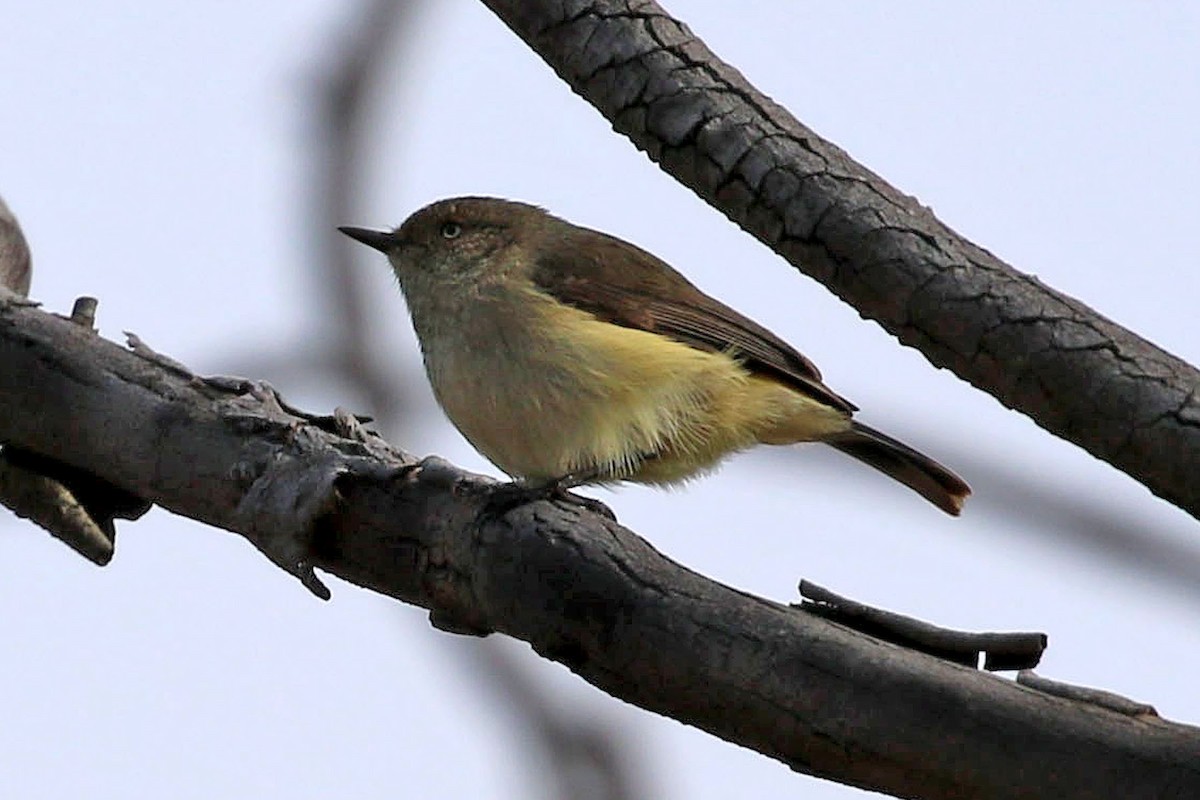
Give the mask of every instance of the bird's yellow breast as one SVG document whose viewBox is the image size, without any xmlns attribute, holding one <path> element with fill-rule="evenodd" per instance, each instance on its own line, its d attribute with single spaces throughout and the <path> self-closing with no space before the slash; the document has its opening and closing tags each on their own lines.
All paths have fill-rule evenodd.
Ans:
<svg viewBox="0 0 1200 800">
<path fill-rule="evenodd" d="M 426 365 L 437 399 L 454 424 L 475 447 L 509 475 L 539 482 L 599 469 L 604 479 L 664 484 L 679 481 L 715 466 L 724 455 L 762 442 L 785 443 L 816 439 L 847 426 L 846 416 L 770 378 L 752 374 L 729 354 L 703 351 L 656 334 L 606 323 L 586 312 L 559 303 L 530 288 L 523 298 L 491 298 L 489 308 L 477 307 L 452 335 L 436 336 L 437 345 L 425 351 Z"/>
</svg>

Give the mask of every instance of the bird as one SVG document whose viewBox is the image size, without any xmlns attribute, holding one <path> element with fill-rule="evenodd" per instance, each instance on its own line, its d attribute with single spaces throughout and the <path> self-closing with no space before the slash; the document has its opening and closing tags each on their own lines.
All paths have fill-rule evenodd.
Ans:
<svg viewBox="0 0 1200 800">
<path fill-rule="evenodd" d="M 341 226 L 341 233 L 386 254 L 404 295 L 436 401 L 464 437 L 499 469 L 525 486 L 562 488 L 628 482 L 670 487 L 712 471 L 729 455 L 758 446 L 821 442 L 895 479 L 949 514 L 958 515 L 971 488 L 958 475 L 923 453 L 853 418 L 858 408 L 826 385 L 816 365 L 771 331 L 703 292 L 669 264 L 628 241 L 563 220 L 535 205 L 501 198 L 468 196 L 438 200 L 418 210 L 392 231 Z"/>
</svg>

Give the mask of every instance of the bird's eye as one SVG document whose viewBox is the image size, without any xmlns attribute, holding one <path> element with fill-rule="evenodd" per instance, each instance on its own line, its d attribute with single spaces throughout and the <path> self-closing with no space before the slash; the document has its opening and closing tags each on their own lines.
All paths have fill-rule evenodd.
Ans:
<svg viewBox="0 0 1200 800">
<path fill-rule="evenodd" d="M 456 222 L 450 221 L 442 224 L 440 231 L 441 236 L 446 239 L 456 239 L 462 234 L 462 226 Z"/>
</svg>

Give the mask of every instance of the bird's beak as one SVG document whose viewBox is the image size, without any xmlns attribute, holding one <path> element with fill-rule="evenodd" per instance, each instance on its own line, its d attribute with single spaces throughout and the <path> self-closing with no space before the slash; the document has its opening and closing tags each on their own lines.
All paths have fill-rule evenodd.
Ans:
<svg viewBox="0 0 1200 800">
<path fill-rule="evenodd" d="M 338 228 L 339 231 L 357 241 L 382 252 L 386 253 L 396 248 L 403 240 L 394 232 L 386 232 L 354 227 L 343 226 Z"/>
</svg>

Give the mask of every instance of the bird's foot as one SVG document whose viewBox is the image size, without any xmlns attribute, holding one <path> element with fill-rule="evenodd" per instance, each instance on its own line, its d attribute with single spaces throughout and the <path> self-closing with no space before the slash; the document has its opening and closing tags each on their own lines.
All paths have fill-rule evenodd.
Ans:
<svg viewBox="0 0 1200 800">
<path fill-rule="evenodd" d="M 542 500 L 558 502 L 580 507 L 589 512 L 601 515 L 616 522 L 616 516 L 609 507 L 599 500 L 572 493 L 568 488 L 588 482 L 588 478 L 577 474 L 544 483 L 533 484 L 523 481 L 516 481 L 492 487 L 488 503 L 488 510 L 491 515 L 502 516 L 513 509 L 525 504 Z"/>
</svg>

